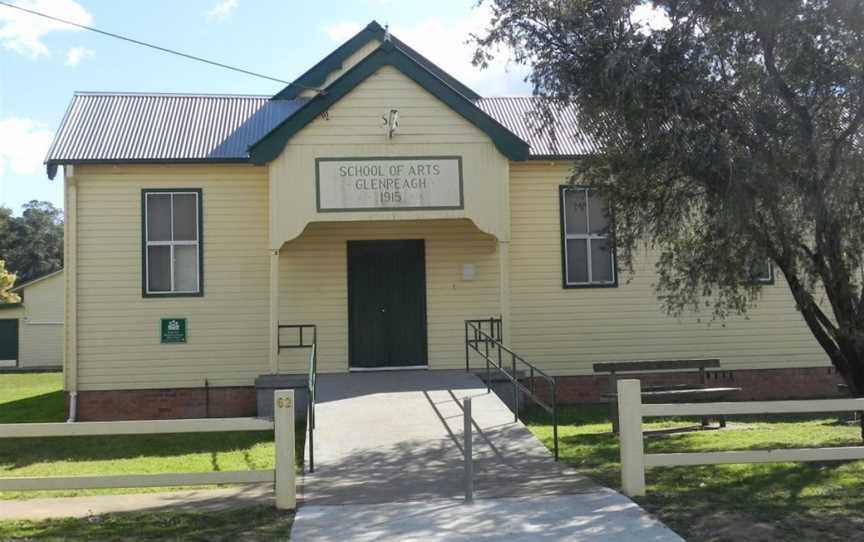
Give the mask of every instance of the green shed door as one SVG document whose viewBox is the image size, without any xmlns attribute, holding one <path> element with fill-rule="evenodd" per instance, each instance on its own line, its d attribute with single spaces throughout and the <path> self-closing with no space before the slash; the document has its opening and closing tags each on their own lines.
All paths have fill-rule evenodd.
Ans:
<svg viewBox="0 0 864 542">
<path fill-rule="evenodd" d="M 13 367 L 17 366 L 19 350 L 19 338 L 18 334 L 19 328 L 19 323 L 18 319 L 0 319 L 0 367 Z"/>
<path fill-rule="evenodd" d="M 354 369 L 376 369 L 425 366 L 427 362 L 425 259 L 424 241 L 420 240 L 389 241 L 349 241 L 348 248 L 349 364 Z"/>
</svg>

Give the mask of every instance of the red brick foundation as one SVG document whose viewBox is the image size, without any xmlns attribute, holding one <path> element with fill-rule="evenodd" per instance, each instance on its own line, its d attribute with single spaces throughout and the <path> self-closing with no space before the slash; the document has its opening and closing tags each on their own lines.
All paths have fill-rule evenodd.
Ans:
<svg viewBox="0 0 864 542">
<path fill-rule="evenodd" d="M 711 371 L 707 373 L 709 386 L 726 387 L 739 387 L 743 390 L 729 399 L 738 401 L 824 398 L 840 396 L 836 386 L 843 381 L 832 367 L 812 368 L 744 370 L 730 371 Z M 581 376 L 561 376 L 557 377 L 558 387 L 558 399 L 560 403 L 568 404 L 602 402 L 609 400 L 601 396 L 609 390 L 609 375 L 583 375 Z M 693 372 L 685 373 L 668 373 L 644 375 L 633 375 L 645 383 L 652 384 L 698 384 L 698 373 Z"/>
<path fill-rule="evenodd" d="M 204 388 L 191 388 L 144 390 L 83 391 L 78 393 L 78 420 L 86 421 L 161 419 L 254 416 L 256 412 L 256 395 L 254 387 L 218 387 L 209 389 L 209 409 L 207 397 L 208 393 Z M 835 397 L 839 395 L 836 386 L 841 380 L 832 367 L 817 368 L 714 371 L 708 373 L 709 385 L 739 387 L 743 389 L 733 400 L 773 400 Z M 589 403 L 607 401 L 602 396 L 608 389 L 608 375 L 558 376 L 558 401 L 563 404 Z M 644 382 L 660 384 L 698 383 L 698 372 L 644 375 L 640 377 Z M 541 381 L 537 380 L 538 391 L 542 390 Z"/>
<path fill-rule="evenodd" d="M 77 420 L 84 421 L 134 420 L 221 417 L 239 417 L 254 416 L 257 410 L 255 389 L 251 387 L 213 387 L 208 391 L 203 388 L 192 388 L 141 390 L 84 391 L 78 392 L 78 407 Z"/>
</svg>

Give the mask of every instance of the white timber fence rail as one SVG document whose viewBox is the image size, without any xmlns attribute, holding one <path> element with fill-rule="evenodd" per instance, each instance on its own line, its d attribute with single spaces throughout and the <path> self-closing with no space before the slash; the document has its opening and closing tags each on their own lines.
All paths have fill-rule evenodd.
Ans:
<svg viewBox="0 0 864 542">
<path fill-rule="evenodd" d="M 665 453 L 645 454 L 642 424 L 644 418 L 651 417 L 810 413 L 841 412 L 855 412 L 864 410 L 864 398 L 847 399 L 690 403 L 642 404 L 641 382 L 636 379 L 618 380 L 617 387 L 620 422 L 620 445 L 622 476 L 622 490 L 629 496 L 645 496 L 645 467 L 661 467 L 730 464 L 849 460 L 864 459 L 864 446 L 730 451 L 689 453 Z"/>
<path fill-rule="evenodd" d="M 0 425 L 0 439 L 15 438 L 49 438 L 53 437 L 139 435 L 274 430 L 275 450 L 275 469 L 238 471 L 113 475 L 45 477 L 14 477 L 0 478 L 0 491 L 19 491 L 143 487 L 164 487 L 194 485 L 229 484 L 275 483 L 276 507 L 282 509 L 296 509 L 294 390 L 277 390 L 274 394 L 274 419 L 244 418 L 228 418 L 95 422 L 49 423 L 17 423 Z"/>
</svg>

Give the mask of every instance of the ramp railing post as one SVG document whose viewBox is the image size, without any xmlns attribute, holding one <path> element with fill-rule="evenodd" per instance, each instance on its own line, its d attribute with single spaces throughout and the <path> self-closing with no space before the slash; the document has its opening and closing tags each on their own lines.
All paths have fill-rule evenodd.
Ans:
<svg viewBox="0 0 864 542">
<path fill-rule="evenodd" d="M 295 401 L 294 390 L 276 390 L 274 394 L 274 428 L 275 450 L 275 484 L 276 508 L 284 510 L 296 510 L 295 438 Z"/>
<path fill-rule="evenodd" d="M 627 379 L 617 381 L 617 393 L 619 424 L 619 435 L 622 477 L 622 488 L 625 495 L 632 496 L 645 496 L 645 479 L 644 446 L 642 427 L 642 409 L 641 386 L 640 381 L 635 379 Z"/>
<path fill-rule="evenodd" d="M 463 401 L 464 428 L 463 432 L 464 442 L 463 448 L 464 456 L 464 481 L 465 503 L 473 503 L 473 483 L 474 485 L 472 438 L 472 398 L 466 397 Z"/>
<path fill-rule="evenodd" d="M 465 320 L 465 368 L 466 372 L 470 372 L 470 366 L 469 343 L 469 321 Z"/>
</svg>

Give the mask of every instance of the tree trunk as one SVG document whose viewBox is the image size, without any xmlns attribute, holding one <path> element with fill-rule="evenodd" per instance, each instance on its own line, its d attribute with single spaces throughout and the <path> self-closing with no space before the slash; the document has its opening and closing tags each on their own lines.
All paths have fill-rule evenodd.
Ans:
<svg viewBox="0 0 864 542">
<path fill-rule="evenodd" d="M 845 359 L 845 370 L 838 370 L 848 387 L 851 395 L 856 398 L 864 397 L 864 342 L 858 338 L 864 334 L 852 332 L 851 337 L 838 338 L 838 343 Z M 864 440 L 864 412 L 858 412 L 861 430 L 861 436 L 863 442 Z"/>
<path fill-rule="evenodd" d="M 812 297 L 803 286 L 797 276 L 793 274 L 787 261 L 776 261 L 786 277 L 788 286 L 807 325 L 848 387 L 852 397 L 857 398 L 864 397 L 864 329 L 849 329 L 853 326 L 846 327 L 825 323 L 826 319 Z M 839 322 L 856 322 L 853 315 L 840 315 Z M 864 412 L 859 412 L 862 442 L 864 442 Z M 829 298 L 835 293 L 825 289 Z"/>
</svg>

